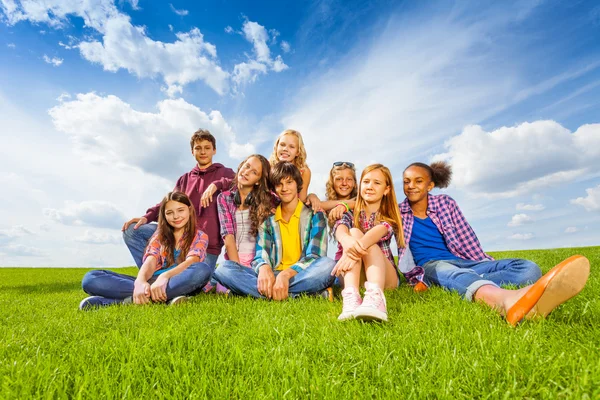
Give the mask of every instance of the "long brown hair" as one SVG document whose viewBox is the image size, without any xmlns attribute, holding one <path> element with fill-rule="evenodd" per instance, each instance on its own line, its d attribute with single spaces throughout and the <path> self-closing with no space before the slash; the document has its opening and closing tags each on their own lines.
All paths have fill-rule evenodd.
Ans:
<svg viewBox="0 0 600 400">
<path fill-rule="evenodd" d="M 180 263 L 184 261 L 187 254 L 196 235 L 196 215 L 195 208 L 193 207 L 189 198 L 185 193 L 174 191 L 167 194 L 161 202 L 160 207 L 158 221 L 158 239 L 160 243 L 164 248 L 166 252 L 167 266 L 175 265 L 175 262 Z M 183 204 L 189 207 L 190 211 L 190 216 L 188 221 L 184 228 L 184 232 L 182 238 L 183 243 L 181 247 L 179 256 L 177 260 L 174 259 L 174 253 L 177 243 L 175 242 L 174 229 L 166 220 L 165 212 L 166 205 L 168 201 L 175 201 Z"/>
<path fill-rule="evenodd" d="M 270 182 L 271 166 L 268 160 L 263 156 L 259 154 L 254 154 L 249 156 L 239 164 L 237 171 L 232 184 L 234 190 L 238 190 L 237 186 L 238 182 L 238 174 L 243 166 L 250 158 L 254 157 L 261 163 L 262 171 L 260 179 L 247 196 L 252 196 L 252 201 L 249 207 L 249 214 L 251 222 L 250 234 L 254 236 L 258 235 L 258 229 L 265 219 L 271 215 L 271 210 L 273 206 L 272 188 Z"/>
<path fill-rule="evenodd" d="M 381 170 L 386 180 L 386 184 L 390 189 L 387 195 L 382 198 L 376 218 L 378 220 L 388 222 L 393 228 L 396 238 L 399 247 L 405 247 L 405 243 L 403 233 L 403 229 L 401 217 L 395 193 L 392 176 L 388 168 L 381 164 L 373 164 L 366 167 L 361 174 L 359 185 L 362 184 L 362 180 L 367 173 L 376 170 Z M 360 222 L 360 213 L 365 210 L 366 204 L 360 193 L 359 189 L 354 210 L 354 226 L 358 228 L 365 233 Z"/>
</svg>

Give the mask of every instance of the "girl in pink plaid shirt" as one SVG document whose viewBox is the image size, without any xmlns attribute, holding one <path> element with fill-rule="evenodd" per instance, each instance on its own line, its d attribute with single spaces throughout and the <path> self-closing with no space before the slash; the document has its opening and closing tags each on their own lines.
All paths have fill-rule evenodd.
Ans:
<svg viewBox="0 0 600 400">
<path fill-rule="evenodd" d="M 406 199 L 399 206 L 402 215 L 406 245 L 404 249 L 399 249 L 399 261 L 410 250 L 417 266 L 409 271 L 402 271 L 410 282 L 419 285 L 418 281 L 422 279 L 429 285 L 434 284 L 458 293 L 466 299 L 484 302 L 505 316 L 512 325 L 524 318 L 544 317 L 556 307 L 582 290 L 589 274 L 589 261 L 583 256 L 573 256 L 558 265 L 542 277 L 539 266 L 531 261 L 519 259 L 495 260 L 483 251 L 477 237 L 454 200 L 445 194 L 435 195 L 428 194 L 434 187 L 445 188 L 450 183 L 451 167 L 444 162 L 437 162 L 430 165 L 415 162 L 406 168 L 403 175 L 403 182 Z M 500 285 L 531 285 L 515 290 L 502 289 Z"/>
<path fill-rule="evenodd" d="M 354 318 L 369 320 L 387 321 L 387 309 L 383 289 L 398 287 L 398 277 L 390 245 L 392 236 L 399 238 L 398 243 L 403 247 L 402 224 L 396 200 L 392 177 L 388 168 L 380 164 L 374 164 L 365 168 L 361 175 L 360 185 L 353 214 L 347 211 L 334 228 L 336 238 L 343 248 L 343 254 L 332 273 L 344 276 L 343 309 L 338 319 L 343 320 Z M 359 286 L 363 269 L 366 276 L 364 300 L 360 297 Z"/>
</svg>

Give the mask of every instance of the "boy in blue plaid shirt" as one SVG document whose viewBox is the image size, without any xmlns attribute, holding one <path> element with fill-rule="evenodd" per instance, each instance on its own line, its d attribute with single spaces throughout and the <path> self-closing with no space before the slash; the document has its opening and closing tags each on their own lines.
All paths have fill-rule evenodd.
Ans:
<svg viewBox="0 0 600 400">
<path fill-rule="evenodd" d="M 252 269 L 226 264 L 216 270 L 214 276 L 220 283 L 236 294 L 276 300 L 283 300 L 303 293 L 308 294 L 324 293 L 332 300 L 329 288 L 334 278 L 331 273 L 335 265 L 334 261 L 327 257 L 327 222 L 324 212 L 314 212 L 300 201 L 298 196 L 303 184 L 301 174 L 297 167 L 288 162 L 280 162 L 274 166 L 271 172 L 271 181 L 281 202 L 277 208 L 275 214 L 265 220 L 259 229 L 256 247 L 256 254 L 252 264 Z"/>
</svg>

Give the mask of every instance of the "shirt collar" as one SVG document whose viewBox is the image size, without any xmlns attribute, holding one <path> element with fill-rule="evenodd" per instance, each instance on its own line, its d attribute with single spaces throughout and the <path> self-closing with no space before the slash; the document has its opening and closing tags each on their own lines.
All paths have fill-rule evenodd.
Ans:
<svg viewBox="0 0 600 400">
<path fill-rule="evenodd" d="M 302 201 L 299 200 L 297 205 L 292 216 L 298 219 L 300 218 L 301 210 L 302 212 L 303 205 Z M 275 221 L 284 221 L 282 215 L 282 211 L 281 204 L 279 204 L 276 209 L 275 214 Z"/>
<path fill-rule="evenodd" d="M 437 209 L 438 207 L 437 203 L 436 198 L 428 193 L 428 201 L 427 214 L 431 213 L 429 212 L 437 213 Z M 412 210 L 410 206 L 409 202 L 407 198 L 405 198 L 403 202 L 399 204 L 400 211 L 405 214 L 408 213 L 412 213 Z"/>
</svg>

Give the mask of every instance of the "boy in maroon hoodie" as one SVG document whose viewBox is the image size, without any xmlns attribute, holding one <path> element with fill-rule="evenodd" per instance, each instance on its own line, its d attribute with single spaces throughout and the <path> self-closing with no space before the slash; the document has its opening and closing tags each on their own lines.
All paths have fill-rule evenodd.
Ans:
<svg viewBox="0 0 600 400">
<path fill-rule="evenodd" d="M 207 130 L 200 129 L 192 135 L 190 142 L 191 150 L 197 162 L 196 166 L 189 172 L 181 176 L 176 183 L 174 190 L 184 192 L 189 197 L 196 209 L 197 221 L 197 227 L 209 236 L 209 240 L 205 262 L 214 268 L 223 245 L 223 241 L 220 234 L 220 228 L 216 200 L 216 196 L 223 190 L 228 190 L 234 176 L 234 170 L 225 167 L 221 164 L 212 162 L 213 157 L 216 153 L 216 141 L 213 135 Z M 160 203 L 147 210 L 146 214 L 139 218 L 133 218 L 125 223 L 122 228 L 124 240 L 132 255 L 138 267 L 141 267 L 143 254 L 149 240 L 156 230 L 157 225 L 149 222 L 157 222 Z"/>
</svg>

